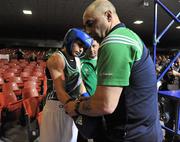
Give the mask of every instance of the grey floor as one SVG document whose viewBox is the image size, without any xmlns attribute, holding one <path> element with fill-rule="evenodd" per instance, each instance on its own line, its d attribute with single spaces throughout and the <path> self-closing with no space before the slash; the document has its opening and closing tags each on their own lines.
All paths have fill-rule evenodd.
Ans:
<svg viewBox="0 0 180 142">
<path fill-rule="evenodd" d="M 15 122 L 10 124 L 8 124 L 10 125 L 5 127 L 9 127 L 5 129 L 5 136 L 4 136 L 0 138 L 0 142 L 29 142 L 28 139 L 27 130 L 27 126 L 23 126 L 19 125 Z M 33 141 L 35 142 L 39 142 L 38 138 Z"/>
</svg>

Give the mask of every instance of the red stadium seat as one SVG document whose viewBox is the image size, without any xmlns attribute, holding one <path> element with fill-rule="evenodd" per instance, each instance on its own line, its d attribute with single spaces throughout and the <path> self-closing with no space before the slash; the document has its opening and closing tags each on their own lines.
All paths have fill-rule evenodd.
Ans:
<svg viewBox="0 0 180 142">
<path fill-rule="evenodd" d="M 18 118 L 20 115 L 21 110 L 22 106 L 22 100 L 18 101 L 17 102 L 17 98 L 15 94 L 13 93 L 15 92 L 2 92 L 4 93 L 0 93 L 0 106 L 1 110 L 5 109 L 8 110 L 4 113 L 10 112 L 15 113 L 15 114 Z M 3 116 L 5 117 L 5 113 Z"/>
<path fill-rule="evenodd" d="M 33 87 L 35 87 L 38 91 L 39 93 L 41 89 L 41 87 L 40 89 L 39 83 L 33 80 L 31 82 L 30 80 L 25 82 L 24 83 L 24 88 Z"/>
<path fill-rule="evenodd" d="M 10 78 L 16 75 L 12 72 L 4 72 L 3 77 L 7 82 L 9 79 Z"/>
<path fill-rule="evenodd" d="M 40 126 L 42 121 L 42 111 L 38 113 L 36 119 L 37 117 L 38 123 L 39 127 Z"/>
<path fill-rule="evenodd" d="M 32 97 L 30 98 L 24 99 L 23 102 L 23 106 L 25 111 L 26 117 L 26 121 L 28 125 L 27 130 L 28 128 L 28 137 L 29 141 L 33 141 L 34 139 L 34 135 L 32 135 L 32 131 L 35 134 L 36 138 L 38 137 L 39 133 L 39 127 L 37 127 L 34 129 L 32 129 L 31 124 L 32 121 L 33 123 L 35 119 L 36 122 L 38 122 L 37 116 L 38 117 L 39 115 L 39 121 L 40 119 L 39 108 L 40 102 L 39 97 Z M 36 123 L 37 126 L 39 123 Z"/>
<path fill-rule="evenodd" d="M 38 77 L 36 76 L 29 76 L 28 79 L 28 81 L 31 81 L 38 82 Z"/>
<path fill-rule="evenodd" d="M 36 88 L 32 86 L 33 87 L 27 87 L 22 89 L 22 98 L 25 99 L 33 97 L 38 97 L 39 96 L 38 92 Z"/>
<path fill-rule="evenodd" d="M 2 108 L 7 108 L 9 104 L 11 104 L 17 102 L 17 98 L 15 94 L 13 93 L 15 92 L 2 92 L 4 93 L 0 93 L 0 106 L 4 107 Z"/>
<path fill-rule="evenodd" d="M 20 76 L 21 76 L 23 81 L 27 81 L 27 79 L 30 75 L 31 77 L 30 72 L 23 72 L 25 71 L 21 72 Z"/>
<path fill-rule="evenodd" d="M 17 96 L 21 95 L 21 88 L 20 90 L 17 84 L 18 83 L 12 82 L 7 82 L 9 83 L 4 83 L 3 86 L 2 90 L 4 91 L 2 92 L 14 92 L 16 96 L 17 94 Z"/>
<path fill-rule="evenodd" d="M 3 77 L 0 76 L 0 90 L 2 90 L 2 87 L 4 83 L 4 80 Z M 1 91 L 0 91 L 1 92 Z"/>
<path fill-rule="evenodd" d="M 39 81 L 42 81 L 44 78 L 44 74 L 42 72 L 38 71 L 34 71 L 32 74 L 33 76 L 37 76 Z"/>
<path fill-rule="evenodd" d="M 8 69 L 9 67 L 9 65 L 5 64 L 1 67 L 4 69 Z"/>
<path fill-rule="evenodd" d="M 15 82 L 18 86 L 19 87 L 23 87 L 23 81 L 21 77 L 14 76 L 14 77 L 9 78 L 9 82 Z"/>
<path fill-rule="evenodd" d="M 0 74 L 2 74 L 6 71 L 5 70 L 4 68 L 0 68 Z"/>
<path fill-rule="evenodd" d="M 28 114 L 29 118 L 35 118 L 39 111 L 39 104 L 40 102 L 38 97 L 29 97 L 31 98 L 24 99 L 23 102 L 23 106 L 25 109 L 26 114 L 27 116 Z"/>
</svg>

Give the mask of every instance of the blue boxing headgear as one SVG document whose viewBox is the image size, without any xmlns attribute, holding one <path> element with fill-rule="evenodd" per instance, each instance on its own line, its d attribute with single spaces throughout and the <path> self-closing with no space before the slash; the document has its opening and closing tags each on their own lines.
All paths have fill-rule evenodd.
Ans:
<svg viewBox="0 0 180 142">
<path fill-rule="evenodd" d="M 64 43 L 63 43 L 69 55 L 72 55 L 72 43 L 76 40 L 78 40 L 82 42 L 84 46 L 85 50 L 91 47 L 91 46 L 93 42 L 93 40 L 89 35 L 82 31 L 76 28 L 73 28 L 69 30 L 66 34 L 64 39 Z"/>
</svg>

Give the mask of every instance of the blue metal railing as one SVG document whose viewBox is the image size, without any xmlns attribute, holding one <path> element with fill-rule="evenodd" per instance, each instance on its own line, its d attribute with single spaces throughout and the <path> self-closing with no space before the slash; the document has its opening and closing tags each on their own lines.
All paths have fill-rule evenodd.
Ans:
<svg viewBox="0 0 180 142">
<path fill-rule="evenodd" d="M 154 49 L 153 60 L 155 65 L 156 63 L 156 56 L 157 44 L 162 37 L 168 30 L 174 22 L 180 23 L 180 20 L 178 19 L 180 15 L 180 11 L 177 15 L 175 15 L 159 0 L 155 0 L 154 11 L 154 34 L 153 45 Z M 161 6 L 164 11 L 169 14 L 172 19 L 173 19 L 168 25 L 160 34 L 161 35 L 157 36 L 157 31 L 158 31 L 157 27 L 158 19 L 157 13 L 158 15 L 158 5 Z"/>
<path fill-rule="evenodd" d="M 154 52 L 153 56 L 153 60 L 155 65 L 156 65 L 156 58 L 157 44 L 158 44 L 160 40 L 163 36 L 168 30 L 172 25 L 175 22 L 180 23 L 179 16 L 180 16 L 180 12 L 179 11 L 177 15 L 175 15 L 159 0 L 154 0 L 154 29 L 153 46 L 153 50 L 154 48 L 153 54 Z M 157 13 L 158 15 L 158 5 L 173 19 L 167 26 L 159 35 L 158 37 L 157 33 L 158 29 L 157 27 L 158 19 Z M 175 135 L 180 135 L 180 104 L 178 99 L 177 104 L 177 108 L 176 106 L 177 110 L 176 119 L 175 130 L 173 130 L 164 126 L 161 127 L 165 129 L 166 129 L 166 130 Z M 165 69 L 158 77 L 157 81 L 160 81 L 166 73 L 170 68 L 174 62 L 178 59 L 179 56 L 180 58 L 180 51 L 178 51 L 178 52 L 174 58 L 173 58 Z"/>
<path fill-rule="evenodd" d="M 180 55 L 180 52 L 178 52 L 174 58 L 173 57 L 173 61 L 172 59 L 171 61 L 167 67 L 165 69 L 159 76 L 157 80 L 158 81 L 160 81 L 166 73 L 170 68 L 175 61 L 177 60 Z"/>
</svg>

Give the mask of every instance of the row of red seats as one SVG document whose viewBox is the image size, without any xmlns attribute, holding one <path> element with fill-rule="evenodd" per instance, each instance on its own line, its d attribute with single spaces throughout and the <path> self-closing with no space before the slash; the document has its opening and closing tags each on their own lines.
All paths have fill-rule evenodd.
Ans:
<svg viewBox="0 0 180 142">
<path fill-rule="evenodd" d="M 13 113 L 17 113 L 21 112 L 22 108 L 25 110 L 25 114 L 26 116 L 27 122 L 33 118 L 40 120 L 39 118 L 41 117 L 40 112 L 39 105 L 46 94 L 47 86 L 47 82 L 45 72 L 46 62 L 40 60 L 32 62 L 29 62 L 25 60 L 14 60 L 8 61 L 4 60 L 0 60 L 0 91 L 1 89 L 0 96 L 0 104 L 1 122 L 3 123 L 6 115 L 3 110 L 8 110 L 8 112 Z M 30 123 L 27 123 L 28 125 L 28 132 L 31 133 L 30 130 Z M 28 138 L 31 139 L 31 137 Z"/>
<path fill-rule="evenodd" d="M 24 49 L 23 47 L 22 51 L 24 52 L 24 58 L 28 59 L 32 54 L 33 52 L 37 57 L 39 59 L 43 59 L 44 55 L 45 57 L 46 51 L 45 50 L 31 49 Z M 17 48 L 1 48 L 0 51 L 1 54 L 9 54 L 9 55 L 11 59 L 15 59 L 16 57 L 15 52 L 16 54 Z M 46 50 L 48 50 L 47 48 Z"/>
</svg>

